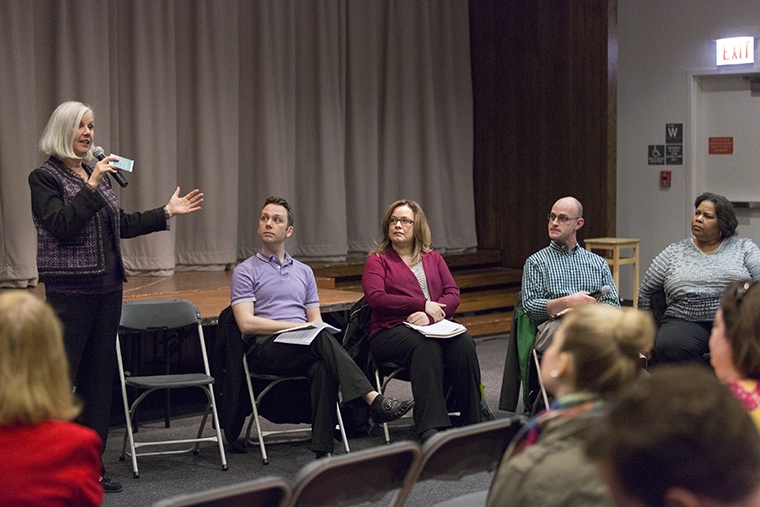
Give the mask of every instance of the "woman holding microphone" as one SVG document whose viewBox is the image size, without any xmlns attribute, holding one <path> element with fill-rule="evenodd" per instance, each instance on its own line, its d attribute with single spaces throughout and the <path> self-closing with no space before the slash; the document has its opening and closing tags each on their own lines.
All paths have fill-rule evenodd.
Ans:
<svg viewBox="0 0 760 507">
<path fill-rule="evenodd" d="M 171 216 L 197 211 L 204 195 L 196 189 L 181 198 L 179 186 L 165 206 L 140 213 L 126 214 L 120 207 L 107 176 L 117 171 L 111 163 L 119 159 L 109 155 L 92 166 L 84 164 L 94 148 L 94 113 L 90 107 L 80 102 L 65 102 L 55 109 L 40 139 L 40 149 L 50 157 L 29 175 L 33 217 L 37 233 L 37 265 L 40 282 L 44 282 L 47 301 L 55 310 L 64 327 L 64 340 L 71 378 L 76 393 L 83 403 L 82 424 L 97 431 L 102 441 L 101 453 L 105 449 L 109 423 L 113 374 L 116 362 L 115 339 L 120 320 L 123 284 L 126 280 L 119 240 L 168 229 Z M 101 484 L 106 492 L 121 492 L 121 485 L 102 477 L 104 470 L 101 464 Z"/>
</svg>

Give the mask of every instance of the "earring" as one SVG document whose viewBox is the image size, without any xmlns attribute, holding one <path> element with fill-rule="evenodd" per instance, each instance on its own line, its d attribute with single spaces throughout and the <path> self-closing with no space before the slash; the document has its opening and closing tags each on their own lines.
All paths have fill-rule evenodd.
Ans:
<svg viewBox="0 0 760 507">
<path fill-rule="evenodd" d="M 558 376 L 558 372 L 557 370 L 553 370 L 550 373 L 550 375 L 552 378 L 556 378 Z"/>
</svg>

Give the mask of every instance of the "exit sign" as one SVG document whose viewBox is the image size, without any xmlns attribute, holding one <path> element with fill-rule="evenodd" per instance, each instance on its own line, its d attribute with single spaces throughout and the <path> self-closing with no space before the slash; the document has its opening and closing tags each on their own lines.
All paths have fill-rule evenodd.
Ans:
<svg viewBox="0 0 760 507">
<path fill-rule="evenodd" d="M 716 63 L 718 66 L 725 65 L 730 65 L 754 63 L 754 37 L 735 37 L 716 40 Z"/>
</svg>

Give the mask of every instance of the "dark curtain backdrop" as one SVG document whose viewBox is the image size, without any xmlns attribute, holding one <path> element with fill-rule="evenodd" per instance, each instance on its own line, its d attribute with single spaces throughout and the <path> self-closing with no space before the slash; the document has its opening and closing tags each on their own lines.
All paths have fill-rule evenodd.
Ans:
<svg viewBox="0 0 760 507">
<path fill-rule="evenodd" d="M 585 224 L 579 232 L 579 240 L 616 235 L 617 19 L 617 0 L 469 0 L 474 110 L 474 154 L 473 171 L 479 248 L 501 250 L 504 267 L 522 268 L 527 257 L 548 244 L 547 215 L 556 199 L 572 194 L 583 203 Z"/>
<path fill-rule="evenodd" d="M 404 196 L 420 201 L 430 222 L 436 249 L 459 250 L 477 246 L 473 189 L 473 109 L 468 1 L 206 0 L 2 0 L 0 10 L 0 287 L 35 285 L 36 236 L 31 216 L 27 174 L 44 160 L 36 145 L 52 110 L 64 100 L 83 100 L 95 109 L 97 145 L 136 161 L 129 187 L 117 191 L 123 208 L 130 212 L 164 205 L 178 184 L 184 192 L 200 187 L 206 198 L 201 212 L 173 220 L 172 231 L 122 242 L 126 264 L 131 273 L 171 274 L 175 269 L 222 269 L 257 251 L 256 221 L 265 196 L 275 194 L 287 198 L 295 208 L 295 231 L 288 250 L 299 257 L 340 259 L 350 252 L 367 252 L 380 236 L 380 219 L 387 204 Z"/>
</svg>

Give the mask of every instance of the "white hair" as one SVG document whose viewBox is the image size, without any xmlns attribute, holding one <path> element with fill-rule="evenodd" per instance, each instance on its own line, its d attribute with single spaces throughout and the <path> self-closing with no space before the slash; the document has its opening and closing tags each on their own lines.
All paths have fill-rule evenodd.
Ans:
<svg viewBox="0 0 760 507">
<path fill-rule="evenodd" d="M 75 101 L 69 101 L 59 105 L 52 114 L 44 130 L 39 143 L 40 150 L 48 155 L 53 155 L 61 159 L 81 159 L 74 151 L 73 146 L 74 140 L 82 118 L 87 111 L 94 115 L 91 107 L 83 103 Z"/>
</svg>

